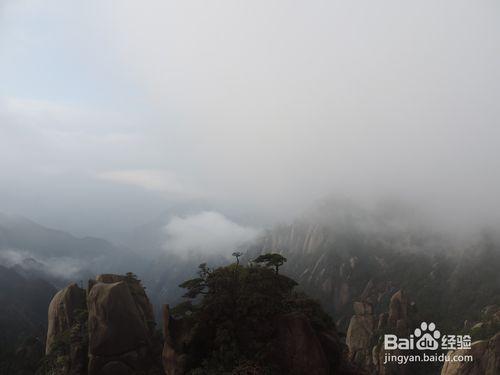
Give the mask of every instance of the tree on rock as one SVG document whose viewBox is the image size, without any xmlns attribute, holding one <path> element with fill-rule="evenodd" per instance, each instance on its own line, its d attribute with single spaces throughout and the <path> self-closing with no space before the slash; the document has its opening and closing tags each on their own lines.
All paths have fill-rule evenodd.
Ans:
<svg viewBox="0 0 500 375">
<path fill-rule="evenodd" d="M 233 252 L 232 255 L 233 256 L 236 258 L 236 266 L 239 266 L 239 259 L 243 254 L 242 252 L 236 251 L 237 252 Z"/>
<path fill-rule="evenodd" d="M 199 296 L 197 295 L 203 294 L 207 294 L 205 290 L 208 286 L 207 282 L 210 275 L 211 275 L 212 271 L 209 267 L 208 268 L 205 262 L 199 265 L 198 275 L 199 277 L 188 280 L 179 285 L 179 287 L 187 289 L 187 292 L 182 297 L 189 298 L 195 298 Z"/>
<path fill-rule="evenodd" d="M 173 309 L 168 321 L 172 330 L 172 340 L 166 343 L 166 348 L 180 358 L 186 358 L 178 372 L 192 375 L 247 374 L 305 374 L 326 375 L 336 373 L 349 374 L 341 370 L 344 347 L 336 332 L 334 323 L 317 302 L 294 290 L 297 283 L 289 277 L 276 273 L 286 259 L 278 254 L 269 254 L 258 259 L 267 266 L 241 265 L 232 264 L 210 270 L 204 263 L 200 266 L 197 277 L 180 285 L 188 291 L 184 296 L 190 299 Z"/>
<path fill-rule="evenodd" d="M 280 254 L 276 253 L 268 253 L 259 256 L 252 262 L 257 263 L 265 263 L 266 268 L 267 267 L 274 267 L 275 271 L 275 274 L 278 274 L 279 268 L 280 267 L 288 260 Z"/>
</svg>

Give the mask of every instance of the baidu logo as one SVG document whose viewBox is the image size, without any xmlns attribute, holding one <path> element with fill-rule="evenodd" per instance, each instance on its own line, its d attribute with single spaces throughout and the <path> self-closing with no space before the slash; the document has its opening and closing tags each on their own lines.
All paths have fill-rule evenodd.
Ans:
<svg viewBox="0 0 500 375">
<path fill-rule="evenodd" d="M 435 351 L 439 349 L 447 350 L 460 349 L 470 349 L 471 343 L 471 337 L 468 335 L 442 335 L 440 331 L 436 329 L 436 324 L 432 322 L 431 323 L 423 322 L 416 328 L 409 338 L 401 338 L 393 334 L 388 334 L 384 335 L 384 350 L 415 350 L 431 350 Z"/>
<path fill-rule="evenodd" d="M 439 340 L 442 334 L 436 329 L 436 325 L 432 322 L 428 324 L 425 322 L 421 322 L 420 328 L 416 328 L 414 332 L 414 336 L 416 340 L 416 348 L 420 350 L 437 350 L 439 347 Z"/>
</svg>

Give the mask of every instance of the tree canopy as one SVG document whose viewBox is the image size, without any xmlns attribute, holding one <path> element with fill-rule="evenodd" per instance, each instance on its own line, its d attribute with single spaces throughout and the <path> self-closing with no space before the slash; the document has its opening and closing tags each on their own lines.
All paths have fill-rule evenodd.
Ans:
<svg viewBox="0 0 500 375">
<path fill-rule="evenodd" d="M 297 282 L 283 275 L 277 274 L 277 269 L 286 259 L 278 254 L 271 254 L 269 258 L 265 257 L 266 268 L 250 263 L 247 267 L 235 264 L 211 270 L 206 264 L 199 265 L 198 276 L 179 285 L 186 289 L 185 297 L 189 299 L 172 309 L 173 318 L 185 320 L 192 329 L 190 334 L 191 340 L 187 348 L 188 358 L 188 374 L 219 374 L 230 373 L 236 368 L 257 367 L 262 374 L 276 372 L 268 358 L 273 358 L 273 339 L 275 332 L 276 319 L 284 314 L 300 311 L 308 317 L 313 325 L 326 329 L 334 327 L 330 318 L 321 308 L 317 302 L 294 290 Z"/>
<path fill-rule="evenodd" d="M 285 257 L 280 254 L 276 253 L 268 253 L 259 256 L 255 259 L 252 261 L 259 264 L 264 263 L 266 267 L 274 267 L 276 275 L 277 274 L 278 274 L 279 269 L 287 260 Z"/>
</svg>

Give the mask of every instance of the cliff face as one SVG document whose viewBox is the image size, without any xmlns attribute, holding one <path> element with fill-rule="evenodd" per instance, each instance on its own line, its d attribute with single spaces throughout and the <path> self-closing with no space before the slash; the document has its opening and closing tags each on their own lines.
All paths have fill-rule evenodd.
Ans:
<svg viewBox="0 0 500 375">
<path fill-rule="evenodd" d="M 481 340 L 473 343 L 470 350 L 460 350 L 450 351 L 447 355 L 472 355 L 474 359 L 473 363 L 461 362 L 446 362 L 441 372 L 441 375 L 497 375 L 500 371 L 500 332 L 488 340 Z"/>
<path fill-rule="evenodd" d="M 457 334 L 463 330 L 464 320 L 473 321 L 477 320 L 483 307 L 489 304 L 500 302 L 500 241 L 494 234 L 484 233 L 466 243 L 457 241 L 417 226 L 406 225 L 404 220 L 388 220 L 382 215 L 372 215 L 349 210 L 340 214 L 319 213 L 287 225 L 278 226 L 264 234 L 247 252 L 247 259 L 252 260 L 262 253 L 278 252 L 289 260 L 281 269 L 284 274 L 293 277 L 309 295 L 318 299 L 335 320 L 340 331 L 346 332 L 352 360 L 369 371 L 388 374 L 399 373 L 400 369 L 393 370 L 379 365 L 384 352 L 375 342 L 381 329 L 407 331 L 412 320 L 410 311 L 418 305 L 418 320 L 435 322 L 443 331 Z M 404 288 L 406 295 L 395 293 Z"/>
<path fill-rule="evenodd" d="M 186 367 L 187 355 L 184 350 L 189 344 L 192 338 L 191 335 L 191 327 L 187 324 L 186 320 L 180 319 L 175 319 L 171 314 L 169 305 L 164 305 L 162 311 L 164 344 L 162 354 L 162 361 L 164 370 L 167 375 L 180 375 L 184 373 Z"/>
<path fill-rule="evenodd" d="M 317 375 L 327 375 L 331 373 L 329 359 L 330 355 L 339 358 L 342 356 L 340 344 L 338 338 L 331 340 L 336 347 L 337 351 L 328 350 L 329 348 L 321 343 L 320 336 L 327 340 L 326 332 L 316 333 L 312 327 L 310 322 L 303 314 L 297 313 L 291 313 L 278 318 L 277 321 L 277 329 L 276 352 L 279 353 L 278 359 L 281 364 L 281 368 L 285 369 L 289 373 Z"/>
<path fill-rule="evenodd" d="M 391 296 L 388 304 L 374 302 L 368 290 L 362 295 L 366 300 L 354 302 L 354 314 L 350 321 L 345 341 L 348 346 L 350 359 L 356 364 L 372 373 L 388 375 L 400 375 L 415 373 L 409 366 L 393 364 L 384 364 L 385 351 L 383 347 L 383 342 L 381 338 L 383 333 L 394 333 L 401 337 L 408 337 L 418 322 L 416 306 L 411 302 L 403 291 L 399 290 Z M 395 350 L 389 353 L 395 355 L 400 354 Z"/>
<path fill-rule="evenodd" d="M 132 275 L 100 275 L 94 280 L 90 280 L 86 291 L 73 284 L 58 292 L 49 306 L 49 327 L 47 337 L 47 368 L 59 375 L 149 374 L 162 374 L 159 359 L 162 341 L 155 331 L 155 324 L 152 307 L 140 282 Z"/>
<path fill-rule="evenodd" d="M 320 330 L 314 329 L 311 320 L 300 311 L 274 317 L 275 334 L 269 341 L 273 347 L 273 356 L 267 360 L 276 364 L 279 369 L 272 373 L 281 374 L 310 375 L 328 375 L 332 374 L 355 375 L 361 375 L 366 374 L 356 366 L 352 366 L 346 356 L 344 345 L 335 330 Z M 169 305 L 164 305 L 163 312 L 165 341 L 162 356 L 165 375 L 180 375 L 185 373 L 190 354 L 186 349 L 193 345 L 193 332 L 196 328 L 192 326 L 184 319 L 175 318 L 171 315 Z M 233 370 L 232 374 L 253 374 L 258 375 L 268 373 L 253 363 L 244 364 Z"/>
<path fill-rule="evenodd" d="M 351 300 L 352 288 L 345 280 L 344 273 L 350 271 L 350 257 L 346 256 L 339 257 L 338 261 L 334 261 L 325 251 L 331 239 L 326 230 L 319 225 L 304 223 L 296 223 L 292 225 L 278 227 L 268 233 L 256 247 L 250 250 L 251 258 L 261 253 L 272 251 L 280 252 L 289 259 L 287 263 L 282 270 L 304 286 L 308 293 L 326 302 L 325 307 L 333 312 L 340 312 Z M 341 269 L 346 271 L 341 273 Z"/>
<path fill-rule="evenodd" d="M 66 356 L 58 356 L 61 374 L 79 375 L 85 372 L 87 367 L 86 359 L 87 343 L 85 336 L 86 325 L 86 295 L 85 290 L 79 288 L 76 284 L 72 284 L 57 293 L 52 300 L 49 306 L 48 315 L 48 324 L 46 346 L 46 355 L 65 352 Z"/>
<path fill-rule="evenodd" d="M 87 309 L 86 308 L 86 298 L 85 291 L 77 286 L 77 284 L 72 284 L 57 293 L 53 298 L 49 306 L 48 313 L 48 324 L 46 346 L 46 353 L 50 353 L 57 337 L 69 330 L 77 323 L 77 314 Z"/>
<path fill-rule="evenodd" d="M 163 354 L 161 338 L 156 334 L 153 309 L 143 287 L 133 274 L 125 276 L 117 275 L 101 275 L 89 281 L 86 291 L 74 283 L 56 293 L 48 310 L 49 328 L 47 333 L 46 360 L 38 373 L 56 375 L 180 375 L 186 373 L 188 361 L 192 360 L 193 355 L 204 355 L 195 348 L 200 344 L 210 344 L 210 339 L 199 331 L 200 321 L 173 317 L 167 305 L 163 309 L 163 333 L 164 337 Z M 316 314 L 306 308 L 303 312 L 284 313 L 277 316 L 271 314 L 264 319 L 269 319 L 274 332 L 267 343 L 271 349 L 267 362 L 271 362 L 280 369 L 278 373 L 328 375 L 332 373 L 347 374 L 360 373 L 347 362 L 345 347 L 333 326 L 328 329 L 319 327 L 320 322 L 312 318 Z M 234 370 L 236 374 L 261 374 L 255 362 L 242 363 Z M 250 344 L 253 331 L 245 332 L 246 337 L 243 345 Z M 253 314 L 249 311 L 237 320 L 254 319 Z M 315 306 L 307 304 L 305 298 L 295 301 L 311 308 Z M 276 275 L 270 270 L 269 275 L 274 286 Z M 222 331 L 228 328 L 217 325 L 211 328 Z M 224 302 L 218 308 L 230 308 Z M 194 343 L 194 334 L 198 341 Z M 231 271 L 230 280 L 234 277 Z"/>
<path fill-rule="evenodd" d="M 432 233 L 407 230 L 391 231 L 365 229 L 345 225 L 335 228 L 334 224 L 309 222 L 304 220 L 288 225 L 279 226 L 269 231 L 254 245 L 248 248 L 247 259 L 252 259 L 260 254 L 271 251 L 278 252 L 289 260 L 282 268 L 283 273 L 291 276 L 311 295 L 321 300 L 327 310 L 338 319 L 344 318 L 344 329 L 353 312 L 352 303 L 358 300 L 370 282 L 390 288 L 395 291 L 405 284 L 409 293 L 426 313 L 441 313 L 452 303 L 456 314 L 442 318 L 460 324 L 496 298 L 500 292 L 500 275 L 494 270 L 500 267 L 500 240 L 486 235 L 477 238 L 475 242 L 459 245 L 453 243 Z M 479 288 L 484 290 L 481 301 L 474 299 L 475 291 Z M 464 298 L 454 298 L 457 293 L 466 294 Z"/>
<path fill-rule="evenodd" d="M 500 307 L 496 305 L 490 305 L 482 309 L 481 320 L 473 323 L 467 321 L 463 329 L 471 335 L 473 342 L 470 350 L 453 350 L 448 352 L 448 356 L 467 355 L 472 355 L 474 360 L 472 362 L 446 362 L 442 369 L 441 375 L 494 375 L 500 373 Z"/>
<path fill-rule="evenodd" d="M 163 363 L 167 374 L 288 374 L 305 375 L 356 374 L 360 372 L 347 360 L 347 349 L 338 334 L 334 323 L 317 302 L 294 288 L 298 285 L 294 280 L 282 275 L 271 266 L 261 266 L 234 264 L 212 270 L 202 263 L 199 268 L 198 277 L 187 281 L 181 285 L 188 291 L 184 296 L 188 299 L 171 310 L 167 305 L 163 309 L 165 344 L 163 354 Z"/>
<path fill-rule="evenodd" d="M 375 282 L 376 286 L 385 288 L 374 298 L 388 298 L 387 293 L 394 293 L 398 288 L 398 274 L 392 274 L 392 268 L 399 267 L 393 263 L 400 258 L 420 257 L 416 253 L 418 249 L 417 242 L 421 239 L 413 238 L 407 233 L 385 235 L 375 232 L 366 232 L 361 228 L 345 224 L 345 223 L 334 229 L 330 224 L 301 221 L 288 225 L 280 226 L 270 231 L 254 246 L 248 252 L 250 259 L 261 253 L 276 251 L 284 255 L 289 261 L 283 266 L 283 272 L 298 281 L 307 293 L 320 300 L 325 307 L 337 321 L 340 328 L 345 330 L 353 313 L 353 302 L 357 301 L 370 284 Z M 422 252 L 426 254 L 430 243 L 420 243 Z M 378 281 L 384 281 L 383 285 Z"/>
<path fill-rule="evenodd" d="M 355 314 L 350 321 L 346 336 L 346 343 L 349 349 L 349 353 L 351 360 L 359 365 L 363 368 L 372 368 L 371 353 L 371 349 L 373 345 L 374 335 L 376 327 L 375 318 L 373 314 L 373 310 L 371 304 L 360 302 L 354 302 Z"/>
</svg>

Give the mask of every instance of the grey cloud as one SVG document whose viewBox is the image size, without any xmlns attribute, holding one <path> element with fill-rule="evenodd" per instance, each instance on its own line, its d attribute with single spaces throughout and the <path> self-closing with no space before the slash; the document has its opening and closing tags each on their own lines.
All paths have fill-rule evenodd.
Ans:
<svg viewBox="0 0 500 375">
<path fill-rule="evenodd" d="M 220 213 L 212 211 L 205 211 L 198 214 L 191 215 L 184 217 L 173 217 L 165 227 L 166 240 L 165 241 L 165 250 L 169 252 L 173 252 L 183 258 L 187 258 L 192 255 L 202 254 L 217 255 L 229 257 L 236 249 L 249 242 L 255 239 L 259 232 L 257 229 L 240 225 L 230 220 Z"/>
<path fill-rule="evenodd" d="M 15 249 L 0 249 L 0 264 L 7 267 L 19 267 L 24 270 L 30 272 L 34 272 L 37 274 L 43 274 L 63 280 L 74 279 L 78 277 L 84 271 L 87 266 L 86 262 L 82 260 L 69 257 L 52 257 L 41 259 L 36 255 L 27 251 Z"/>
<path fill-rule="evenodd" d="M 220 212 L 253 217 L 255 222 L 286 220 L 328 194 L 346 195 L 356 200 L 374 200 L 380 196 L 397 196 L 422 206 L 444 221 L 468 223 L 500 222 L 500 204 L 496 198 L 500 185 L 500 131 L 497 123 L 500 113 L 497 103 L 500 93 L 498 2 L 421 1 L 408 4 L 390 0 L 379 2 L 307 2 L 269 1 L 169 2 L 153 0 L 143 4 L 129 0 L 110 3 L 89 1 L 92 12 L 82 12 L 77 23 L 67 26 L 69 35 L 95 30 L 81 46 L 62 41 L 70 51 L 92 47 L 91 65 L 103 74 L 134 85 L 135 94 L 147 97 L 140 105 L 133 102 L 121 111 L 104 111 L 84 106 L 69 110 L 60 103 L 23 102 L 23 106 L 0 108 L 2 123 L 1 153 L 3 205 L 28 216 L 36 216 L 35 195 L 52 204 L 38 208 L 53 226 L 68 228 L 67 217 L 77 211 L 94 212 L 103 221 L 91 226 L 91 213 L 74 220 L 70 229 L 87 227 L 87 234 L 107 221 L 125 229 L 161 212 L 168 204 L 197 195 L 211 201 Z M 58 14 L 75 13 L 62 1 L 53 1 L 46 6 L 58 9 Z M 124 102 L 121 85 L 114 88 L 117 102 Z M 122 204 L 108 202 L 119 196 Z"/>
</svg>

